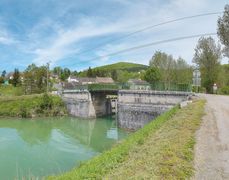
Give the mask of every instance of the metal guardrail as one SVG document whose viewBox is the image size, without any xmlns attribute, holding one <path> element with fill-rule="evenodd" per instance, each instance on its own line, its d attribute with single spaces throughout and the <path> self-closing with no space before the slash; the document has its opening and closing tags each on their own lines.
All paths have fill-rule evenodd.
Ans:
<svg viewBox="0 0 229 180">
<path fill-rule="evenodd" d="M 73 91 L 83 91 L 87 90 L 88 91 L 110 91 L 115 90 L 113 91 L 120 90 L 130 90 L 128 89 L 135 90 L 148 90 L 167 91 L 177 91 L 190 92 L 192 91 L 192 87 L 191 84 L 173 83 L 157 82 L 155 83 L 154 83 L 146 85 L 132 85 L 128 83 L 124 83 L 106 84 L 92 84 L 82 85 L 78 85 L 73 89 L 70 90 Z"/>
</svg>

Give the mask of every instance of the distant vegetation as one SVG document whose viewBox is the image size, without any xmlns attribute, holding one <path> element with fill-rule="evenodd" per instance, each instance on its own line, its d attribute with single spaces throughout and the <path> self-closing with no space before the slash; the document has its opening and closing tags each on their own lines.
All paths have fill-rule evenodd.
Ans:
<svg viewBox="0 0 229 180">
<path fill-rule="evenodd" d="M 94 68 L 90 68 L 89 66 L 89 69 L 78 73 L 77 75 L 80 77 L 97 77 L 95 76 L 102 77 L 110 77 L 114 80 L 121 83 L 127 82 L 129 79 L 134 78 L 140 79 L 140 75 L 142 71 L 143 73 L 148 67 L 148 66 L 140 64 L 124 62 L 118 62 L 118 63 L 102 66 Z"/>
<path fill-rule="evenodd" d="M 131 72 L 140 72 L 141 70 L 145 70 L 149 67 L 148 66 L 141 64 L 132 63 L 126 62 L 118 62 L 118 63 L 102 66 L 94 68 L 94 70 L 103 70 L 108 71 L 119 70 L 123 70 Z"/>
<path fill-rule="evenodd" d="M 173 56 L 157 50 L 149 62 L 150 68 L 152 69 L 147 70 L 143 77 L 145 80 L 151 83 L 159 81 L 166 83 L 176 83 L 191 84 L 192 80 L 192 77 L 193 67 L 186 62 L 185 60 L 180 57 L 177 59 L 173 58 Z M 151 73 L 147 72 L 150 71 Z"/>
</svg>

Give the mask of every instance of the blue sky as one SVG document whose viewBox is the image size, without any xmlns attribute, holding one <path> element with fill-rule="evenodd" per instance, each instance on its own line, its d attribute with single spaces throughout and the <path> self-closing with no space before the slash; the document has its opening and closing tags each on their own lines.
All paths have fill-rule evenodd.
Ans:
<svg viewBox="0 0 229 180">
<path fill-rule="evenodd" d="M 5 70 L 10 71 L 16 68 L 23 70 L 31 63 L 42 65 L 51 60 L 51 67 L 58 66 L 68 67 L 73 70 L 80 70 L 101 65 L 122 61 L 134 62 L 138 63 L 147 64 L 155 51 L 160 50 L 173 55 L 175 58 L 182 57 L 189 63 L 191 63 L 195 48 L 198 38 L 197 38 L 162 44 L 105 58 L 101 56 L 134 46 L 181 36 L 186 36 L 196 34 L 216 32 L 218 15 L 197 18 L 164 25 L 135 35 L 122 40 L 111 43 L 104 43 L 113 39 L 119 38 L 127 34 L 147 26 L 182 17 L 203 13 L 223 11 L 224 5 L 229 2 L 225 0 L 162 0 L 90 0 L 48 0 L 44 1 L 38 0 L 0 0 L 0 71 Z M 97 48 L 81 55 L 79 53 L 95 47 Z M 227 59 L 223 59 L 223 63 L 227 63 Z M 219 39 L 215 36 L 216 42 Z"/>
</svg>

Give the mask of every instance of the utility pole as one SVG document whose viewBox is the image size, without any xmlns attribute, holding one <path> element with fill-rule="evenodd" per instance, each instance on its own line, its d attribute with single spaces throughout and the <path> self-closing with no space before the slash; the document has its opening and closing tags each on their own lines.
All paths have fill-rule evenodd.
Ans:
<svg viewBox="0 0 229 180">
<path fill-rule="evenodd" d="M 49 91 L 49 66 L 51 62 L 50 60 L 48 63 L 47 61 L 47 95 Z"/>
</svg>

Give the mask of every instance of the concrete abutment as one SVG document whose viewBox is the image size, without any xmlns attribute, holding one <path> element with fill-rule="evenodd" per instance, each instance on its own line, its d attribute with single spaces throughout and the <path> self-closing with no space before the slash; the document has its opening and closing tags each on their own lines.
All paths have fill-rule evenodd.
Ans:
<svg viewBox="0 0 229 180">
<path fill-rule="evenodd" d="M 135 130 L 141 128 L 147 123 L 154 119 L 161 114 L 170 109 L 174 106 L 186 100 L 192 94 L 185 92 L 163 91 L 154 91 L 132 90 L 122 90 L 118 91 L 95 91 L 91 92 L 87 91 L 63 91 L 62 97 L 66 105 L 70 115 L 78 117 L 87 118 L 93 118 L 106 115 L 110 115 L 117 111 L 118 125 L 122 128 L 131 129 Z M 118 94 L 118 99 L 109 99 L 108 96 L 117 96 Z"/>
</svg>

